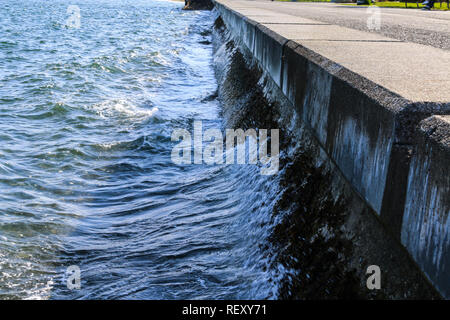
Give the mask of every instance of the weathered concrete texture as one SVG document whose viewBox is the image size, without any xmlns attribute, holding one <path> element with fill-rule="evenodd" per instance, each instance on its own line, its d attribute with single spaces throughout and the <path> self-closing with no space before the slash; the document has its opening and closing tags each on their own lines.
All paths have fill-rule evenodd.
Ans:
<svg viewBox="0 0 450 320">
<path fill-rule="evenodd" d="M 285 60 L 282 89 L 296 107 L 300 109 L 304 119 L 310 125 L 312 130 L 348 179 L 377 212 L 380 212 L 389 156 L 394 140 L 395 121 L 394 116 L 397 103 L 403 101 L 389 92 L 386 97 L 379 93 L 369 97 L 352 85 L 355 81 L 367 89 L 381 89 L 370 83 L 329 60 L 321 58 L 314 53 L 295 43 L 291 42 L 285 46 Z M 388 109 L 383 107 L 384 102 L 389 102 L 392 108 Z M 381 97 L 384 101 L 377 99 Z"/>
<path fill-rule="evenodd" d="M 411 101 L 450 102 L 450 90 L 444 90 L 450 87 L 450 53 L 437 49 L 417 44 L 406 43 L 391 39 L 379 40 L 374 36 L 365 40 L 349 41 L 307 41 L 301 41 L 302 45 L 323 56 L 328 57 L 337 63 L 358 74 Z M 416 63 L 405 60 L 405 57 L 412 57 Z M 436 63 L 421 63 L 421 61 L 436 61 Z M 344 39 L 342 35 L 335 40 Z M 386 56 L 386 58 L 375 58 Z M 354 31 L 360 33 L 364 32 Z"/>
<path fill-rule="evenodd" d="M 436 284 L 439 290 L 446 296 L 450 297 L 450 156 L 450 116 L 433 116 L 422 121 L 417 131 L 417 140 L 412 159 L 408 177 L 406 202 L 401 235 L 401 240 L 425 272 Z"/>
<path fill-rule="evenodd" d="M 298 145 L 301 150 L 283 173 L 282 180 L 289 189 L 283 193 L 278 205 L 277 210 L 288 209 L 291 213 L 276 227 L 271 239 L 275 243 L 279 261 L 289 270 L 302 270 L 283 279 L 280 290 L 280 298 L 285 299 L 429 299 L 440 297 L 414 264 L 404 248 L 389 235 L 379 222 L 375 214 L 355 192 L 351 185 L 342 176 L 325 152 L 320 149 L 315 138 L 310 136 L 310 132 L 300 128 Z M 366 270 L 369 265 L 378 265 L 382 271 L 382 279 L 381 290 L 368 290 L 366 286 L 367 275 Z"/>
<path fill-rule="evenodd" d="M 251 2 L 216 0 L 216 6 L 224 21 L 236 38 L 250 51 L 257 62 L 269 75 L 296 109 L 328 155 L 355 189 L 378 215 L 387 228 L 400 240 L 400 233 L 404 228 L 403 213 L 408 202 L 407 179 L 411 180 L 410 165 L 410 153 L 416 145 L 415 129 L 420 121 L 432 115 L 450 114 L 450 83 L 448 73 L 450 69 L 450 52 L 417 44 L 405 43 L 376 34 L 370 34 L 355 30 L 308 21 L 296 24 L 288 23 L 282 24 L 287 15 L 252 7 Z M 428 273 L 432 282 L 448 288 L 450 283 L 442 283 L 442 275 Z M 435 64 L 412 64 L 404 57 L 412 57 L 421 61 L 440 61 Z M 411 253 L 421 267 L 422 257 Z M 439 224 L 441 229 L 448 233 L 448 224 Z M 430 250 L 436 256 L 438 247 Z M 384 56 L 389 52 L 389 59 L 379 59 Z M 442 265 L 437 273 L 444 272 Z M 412 176 L 421 174 L 417 170 Z M 277 18 L 282 23 L 275 23 Z"/>
</svg>

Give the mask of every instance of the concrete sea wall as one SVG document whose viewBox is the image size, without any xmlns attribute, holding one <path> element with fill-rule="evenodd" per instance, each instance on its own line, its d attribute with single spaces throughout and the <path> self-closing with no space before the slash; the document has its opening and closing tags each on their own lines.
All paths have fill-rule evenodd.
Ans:
<svg viewBox="0 0 450 320">
<path fill-rule="evenodd" d="M 260 66 L 272 79 L 301 116 L 303 121 L 329 158 L 336 166 L 348 182 L 378 217 L 377 221 L 395 238 L 400 241 L 423 272 L 445 298 L 450 298 L 450 223 L 448 218 L 450 211 L 450 118 L 442 115 L 450 114 L 450 103 L 412 102 L 293 41 L 286 39 L 273 31 L 219 2 L 214 3 L 225 24 L 239 42 L 247 48 Z"/>
<path fill-rule="evenodd" d="M 450 221 L 449 217 L 450 207 L 450 120 L 450 116 L 432 116 L 422 121 L 416 132 L 416 143 L 413 157 L 411 161 L 408 175 L 405 208 L 403 215 L 403 221 L 401 233 L 401 241 L 428 276 L 433 280 L 439 290 L 446 297 L 450 297 Z"/>
</svg>

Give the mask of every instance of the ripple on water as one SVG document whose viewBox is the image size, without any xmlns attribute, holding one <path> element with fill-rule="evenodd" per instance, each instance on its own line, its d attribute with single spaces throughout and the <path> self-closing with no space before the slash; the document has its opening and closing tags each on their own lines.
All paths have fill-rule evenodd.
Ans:
<svg viewBox="0 0 450 320">
<path fill-rule="evenodd" d="M 261 236 L 254 228 L 268 217 L 267 209 L 257 210 L 261 188 L 270 188 L 270 180 L 256 174 L 258 168 L 225 166 L 208 167 L 196 165 L 177 166 L 169 159 L 172 147 L 171 134 L 174 128 L 191 129 L 194 119 L 207 119 L 220 128 L 219 105 L 216 93 L 217 85 L 212 66 L 211 17 L 209 12 L 181 12 L 182 3 L 139 0 L 88 0 L 79 3 L 82 15 L 80 29 L 66 28 L 67 2 L 36 0 L 25 2 L 7 0 L 0 10 L 0 68 L 0 245 L 0 298 L 145 298 L 244 298 L 267 297 L 267 279 L 256 257 Z M 67 267 L 75 264 L 81 266 L 83 283 L 81 291 L 70 291 L 66 288 L 64 275 Z"/>
</svg>

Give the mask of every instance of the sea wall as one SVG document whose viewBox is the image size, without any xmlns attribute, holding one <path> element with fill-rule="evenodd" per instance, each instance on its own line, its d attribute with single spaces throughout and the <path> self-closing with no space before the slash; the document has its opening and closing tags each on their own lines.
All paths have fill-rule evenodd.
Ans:
<svg viewBox="0 0 450 320">
<path fill-rule="evenodd" d="M 446 298 L 450 297 L 450 221 L 449 217 L 450 205 L 450 116 L 432 116 L 422 121 L 416 131 L 416 142 L 408 174 L 405 209 L 403 215 L 403 223 L 401 233 L 401 241 L 426 273 L 433 281 Z"/>
<path fill-rule="evenodd" d="M 432 116 L 439 114 L 450 114 L 450 103 L 411 102 L 377 84 L 314 52 L 293 41 L 288 40 L 264 26 L 218 2 L 214 3 L 228 29 L 232 32 L 237 41 L 248 50 L 259 65 L 271 78 L 294 108 L 329 159 L 342 174 L 344 178 L 361 197 L 374 214 L 377 222 L 392 236 L 393 241 L 400 241 L 423 272 L 444 297 L 450 298 L 449 263 L 449 203 L 450 173 L 448 168 L 450 151 L 446 137 L 450 137 L 450 127 L 444 124 L 446 117 Z"/>
</svg>

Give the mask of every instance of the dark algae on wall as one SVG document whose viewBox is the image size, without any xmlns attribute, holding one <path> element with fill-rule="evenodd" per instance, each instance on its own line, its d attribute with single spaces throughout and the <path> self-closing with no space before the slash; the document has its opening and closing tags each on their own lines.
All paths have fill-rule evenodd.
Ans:
<svg viewBox="0 0 450 320">
<path fill-rule="evenodd" d="M 352 241 L 343 237 L 340 228 L 345 220 L 346 212 L 346 201 L 342 195 L 335 202 L 331 195 L 330 175 L 323 172 L 326 168 L 314 166 L 314 159 L 305 151 L 301 151 L 288 161 L 280 184 L 284 190 L 282 195 L 274 210 L 274 216 L 287 212 L 281 222 L 275 226 L 270 238 L 276 249 L 278 261 L 295 272 L 282 280 L 280 286 L 280 298 L 287 299 L 355 298 L 360 298 L 359 289 L 360 285 L 354 269 L 347 269 L 348 261 L 352 248 Z M 297 273 L 296 270 L 304 270 Z"/>
</svg>

